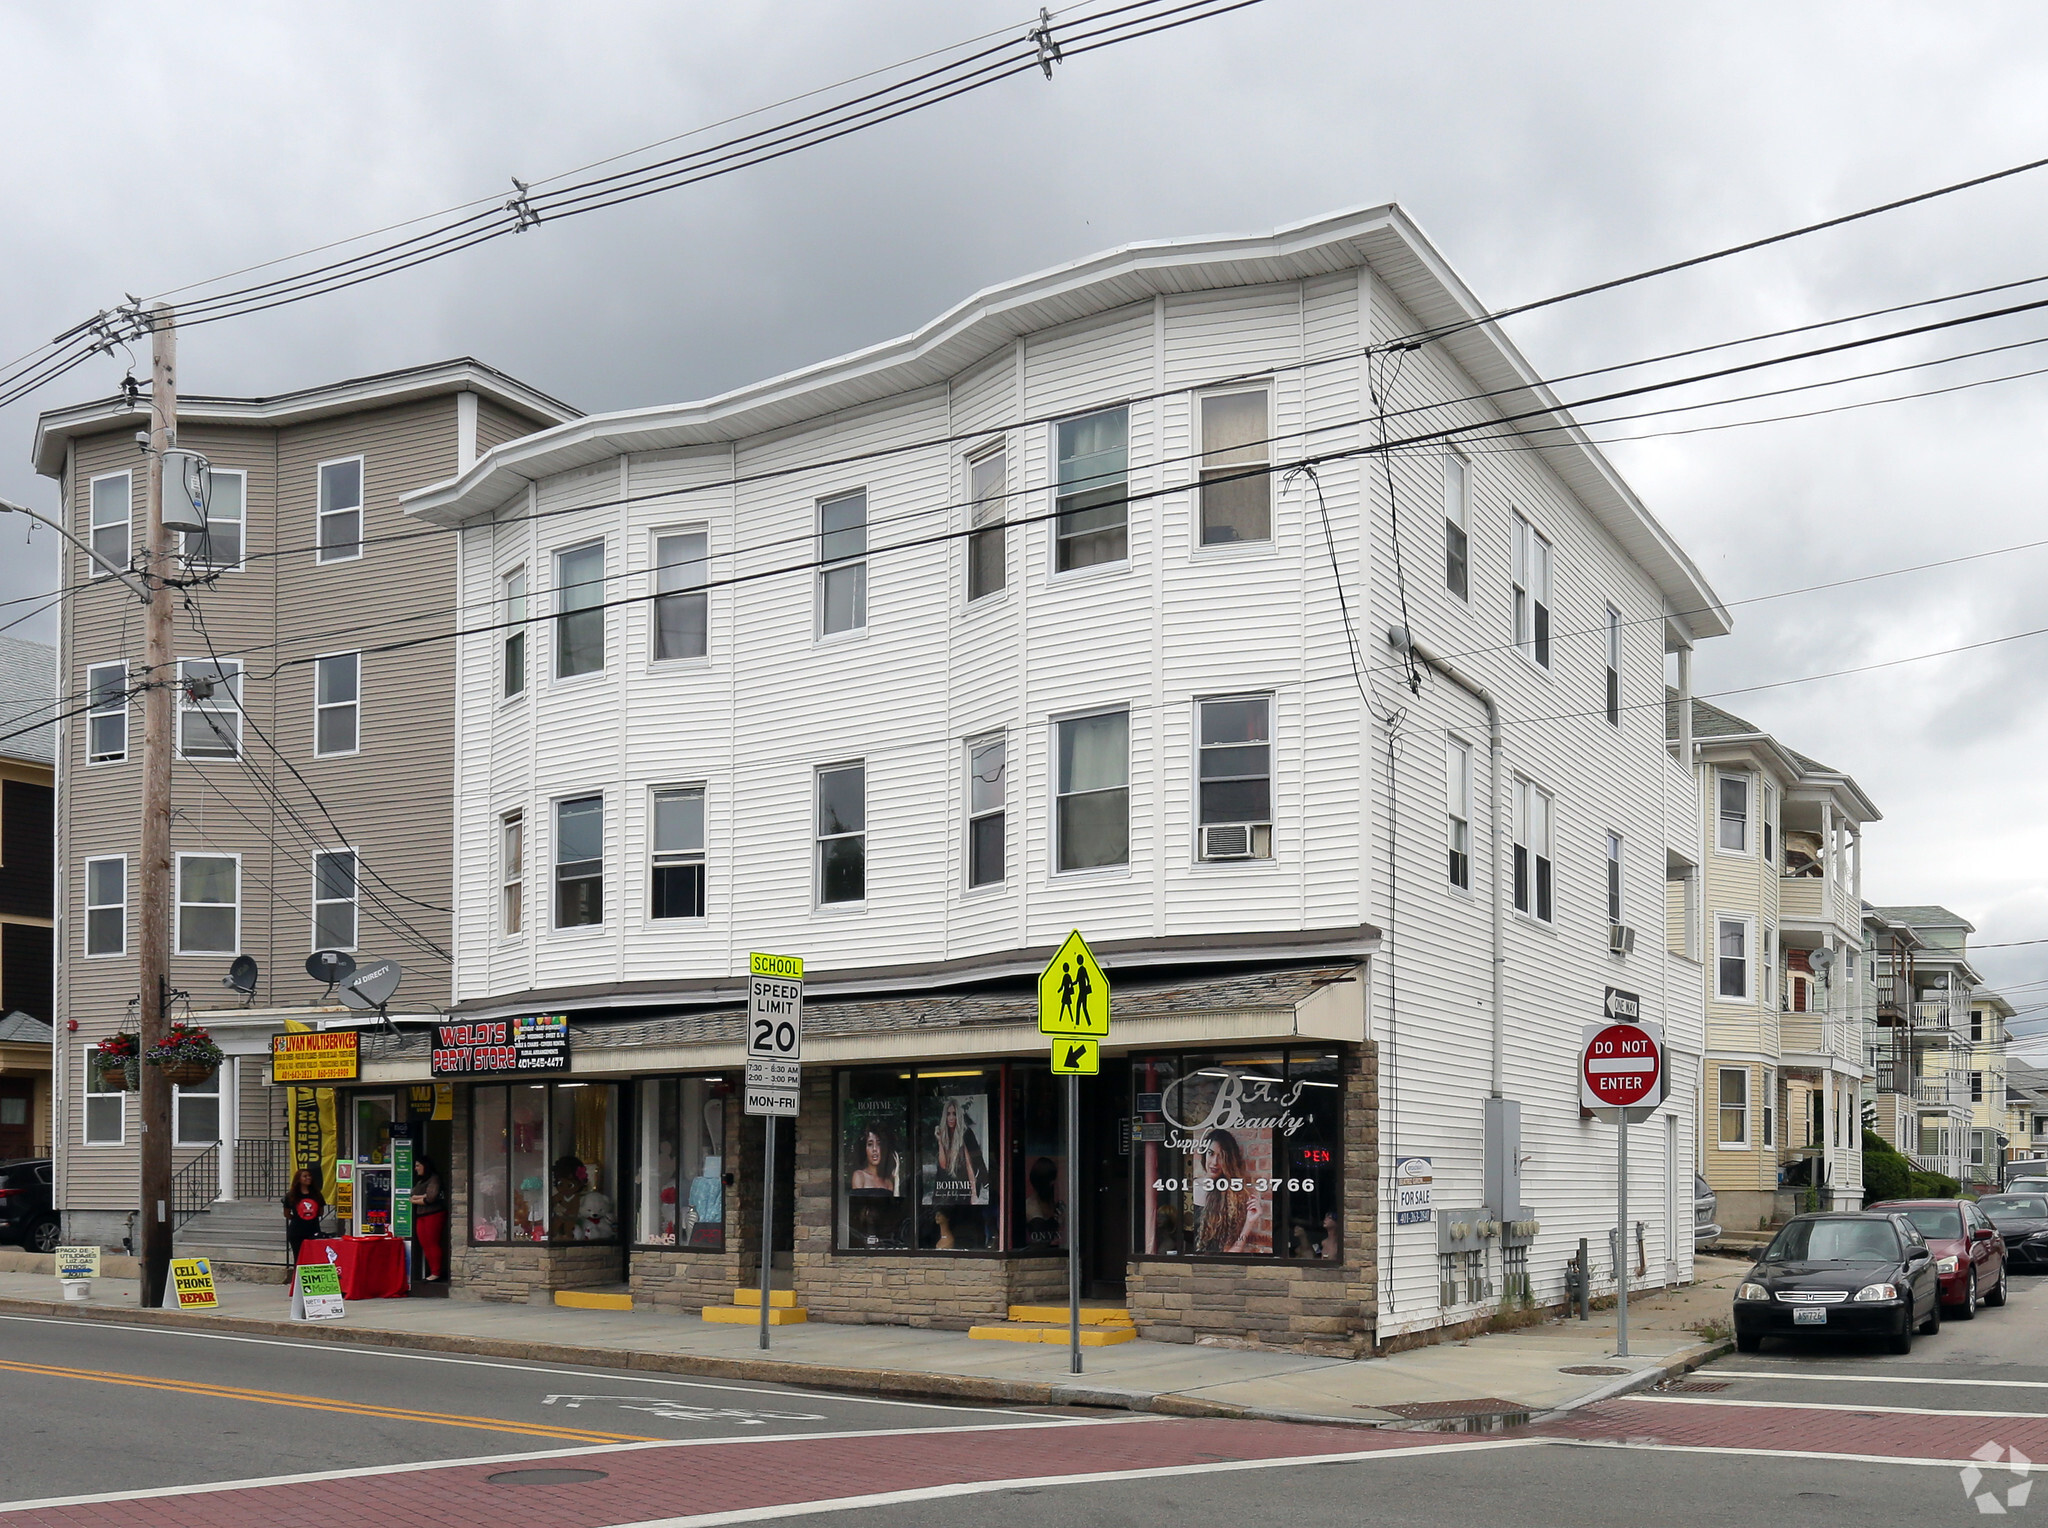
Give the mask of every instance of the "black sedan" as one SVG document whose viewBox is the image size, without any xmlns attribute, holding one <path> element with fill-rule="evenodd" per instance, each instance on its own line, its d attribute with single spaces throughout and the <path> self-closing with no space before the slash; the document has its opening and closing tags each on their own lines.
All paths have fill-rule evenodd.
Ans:
<svg viewBox="0 0 2048 1528">
<path fill-rule="evenodd" d="M 2038 1271 L 2048 1268 L 2048 1197 L 2040 1194 L 2002 1194 L 1982 1197 L 1977 1205 L 1990 1219 L 2004 1241 L 2009 1262 L 2014 1268 Z"/>
<path fill-rule="evenodd" d="M 1928 1335 L 1939 1330 L 1941 1319 L 1939 1276 L 1925 1241 L 1904 1214 L 1822 1213 L 1796 1216 L 1781 1229 L 1736 1291 L 1732 1313 L 1738 1350 L 1758 1352 L 1765 1336 L 1883 1336 L 1893 1353 L 1910 1353 L 1915 1330 Z"/>
</svg>

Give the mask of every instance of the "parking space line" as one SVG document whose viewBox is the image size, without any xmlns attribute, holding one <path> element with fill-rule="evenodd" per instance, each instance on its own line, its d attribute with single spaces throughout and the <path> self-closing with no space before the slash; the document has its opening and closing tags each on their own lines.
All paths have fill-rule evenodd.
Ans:
<svg viewBox="0 0 2048 1528">
<path fill-rule="evenodd" d="M 1715 1366 L 1698 1372 L 1719 1379 L 1789 1380 L 1815 1382 L 1844 1382 L 2048 1390 L 2048 1381 L 2001 1380 L 1850 1373 L 1804 1370 L 1762 1371 L 1729 1370 Z"/>
<path fill-rule="evenodd" d="M 1634 1405 L 1645 1404 L 1758 1409 L 1840 1412 L 1873 1415 L 1939 1416 L 2002 1419 L 2026 1419 L 2048 1421 L 2048 1412 L 1937 1409 L 1842 1403 L 1752 1400 L 1682 1396 L 1657 1396 L 1638 1394 L 1615 1398 L 1614 1404 Z"/>
</svg>

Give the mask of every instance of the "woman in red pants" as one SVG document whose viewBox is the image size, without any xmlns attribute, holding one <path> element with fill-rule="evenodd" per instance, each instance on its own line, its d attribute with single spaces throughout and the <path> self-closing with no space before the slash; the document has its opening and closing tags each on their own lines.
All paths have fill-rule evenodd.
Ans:
<svg viewBox="0 0 2048 1528">
<path fill-rule="evenodd" d="M 446 1276 L 444 1255 L 447 1220 L 447 1203 L 437 1168 L 430 1158 L 421 1155 L 415 1159 L 413 1188 L 410 1196 L 414 1209 L 414 1234 L 421 1250 L 429 1282 L 445 1281 Z"/>
</svg>

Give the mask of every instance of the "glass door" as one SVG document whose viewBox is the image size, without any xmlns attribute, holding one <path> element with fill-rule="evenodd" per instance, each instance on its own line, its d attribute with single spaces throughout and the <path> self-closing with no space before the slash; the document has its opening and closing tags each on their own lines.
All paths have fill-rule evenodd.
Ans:
<svg viewBox="0 0 2048 1528">
<path fill-rule="evenodd" d="M 359 1235 L 388 1233 L 392 1228 L 393 1188 L 391 1146 L 395 1096 L 390 1094 L 358 1095 L 352 1100 L 353 1154 L 355 1162 L 354 1233 Z"/>
</svg>

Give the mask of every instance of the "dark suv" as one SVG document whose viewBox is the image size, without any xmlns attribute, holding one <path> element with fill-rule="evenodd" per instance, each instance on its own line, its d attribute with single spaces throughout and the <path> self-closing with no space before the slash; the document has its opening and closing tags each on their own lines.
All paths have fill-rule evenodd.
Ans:
<svg viewBox="0 0 2048 1528">
<path fill-rule="evenodd" d="M 53 1172 L 50 1158 L 35 1158 L 0 1164 L 0 1241 L 15 1241 L 37 1253 L 53 1252 L 61 1240 L 60 1221 L 53 1208 Z"/>
</svg>

